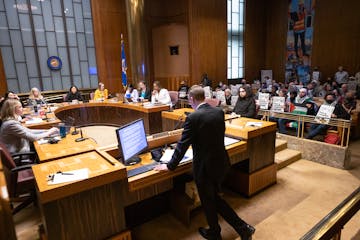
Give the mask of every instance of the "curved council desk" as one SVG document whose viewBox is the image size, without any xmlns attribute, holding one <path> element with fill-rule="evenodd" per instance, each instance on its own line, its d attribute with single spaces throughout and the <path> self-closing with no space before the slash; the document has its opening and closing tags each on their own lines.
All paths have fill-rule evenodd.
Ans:
<svg viewBox="0 0 360 240">
<path fill-rule="evenodd" d="M 141 118 L 144 120 L 145 128 L 147 134 L 162 132 L 162 121 L 161 112 L 169 110 L 169 105 L 148 106 L 144 106 L 140 103 L 126 103 L 105 101 L 107 102 L 95 102 L 76 104 L 67 104 L 55 110 L 55 116 L 59 119 L 67 123 L 70 116 L 75 119 L 74 126 L 98 125 L 100 124 L 120 126 Z"/>
</svg>

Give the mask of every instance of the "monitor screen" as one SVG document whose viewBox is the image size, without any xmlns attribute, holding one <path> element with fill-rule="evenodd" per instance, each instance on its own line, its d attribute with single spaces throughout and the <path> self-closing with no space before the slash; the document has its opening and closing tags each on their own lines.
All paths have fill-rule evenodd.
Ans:
<svg viewBox="0 0 360 240">
<path fill-rule="evenodd" d="M 119 149 L 122 156 L 122 161 L 125 165 L 129 165 L 137 163 L 141 160 L 137 155 L 147 148 L 148 144 L 145 131 L 143 118 L 137 120 L 123 126 L 116 130 L 117 140 L 118 138 Z"/>
</svg>

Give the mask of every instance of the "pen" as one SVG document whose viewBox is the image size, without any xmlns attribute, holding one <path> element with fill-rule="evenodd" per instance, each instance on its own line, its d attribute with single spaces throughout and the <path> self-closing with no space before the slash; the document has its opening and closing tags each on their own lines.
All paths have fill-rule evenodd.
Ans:
<svg viewBox="0 0 360 240">
<path fill-rule="evenodd" d="M 75 175 L 72 173 L 68 173 L 60 171 L 58 171 L 57 174 L 68 175 Z"/>
</svg>

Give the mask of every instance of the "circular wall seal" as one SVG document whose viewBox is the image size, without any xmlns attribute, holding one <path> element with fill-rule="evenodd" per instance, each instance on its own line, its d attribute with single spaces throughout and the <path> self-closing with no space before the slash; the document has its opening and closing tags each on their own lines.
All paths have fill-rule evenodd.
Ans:
<svg viewBox="0 0 360 240">
<path fill-rule="evenodd" d="M 60 70 L 62 67 L 62 62 L 60 58 L 56 56 L 52 56 L 48 58 L 47 63 L 48 67 L 52 70 Z"/>
</svg>

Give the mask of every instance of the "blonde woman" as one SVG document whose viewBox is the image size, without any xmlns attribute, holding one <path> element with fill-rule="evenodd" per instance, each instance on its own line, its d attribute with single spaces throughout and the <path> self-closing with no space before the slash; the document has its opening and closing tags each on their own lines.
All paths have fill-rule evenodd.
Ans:
<svg viewBox="0 0 360 240">
<path fill-rule="evenodd" d="M 106 89 L 105 88 L 103 83 L 101 81 L 98 85 L 98 89 L 95 91 L 94 98 L 95 101 L 103 100 L 108 98 L 108 90 Z"/>
<path fill-rule="evenodd" d="M 54 134 L 58 134 L 59 132 L 58 128 L 53 127 L 53 128 L 46 130 L 35 130 L 22 126 L 18 119 L 23 113 L 23 109 L 21 104 L 18 100 L 14 99 L 9 99 L 5 101 L 1 110 L 1 116 L 2 124 L 0 130 L 0 140 L 6 145 L 8 149 L 11 154 L 22 152 L 26 152 L 30 151 L 30 143 L 40 139 Z"/>
<path fill-rule="evenodd" d="M 29 96 L 27 101 L 28 105 L 32 106 L 39 105 L 45 105 L 46 103 L 43 96 L 42 95 L 39 89 L 35 87 L 33 87 L 30 92 L 29 95 Z"/>
</svg>

